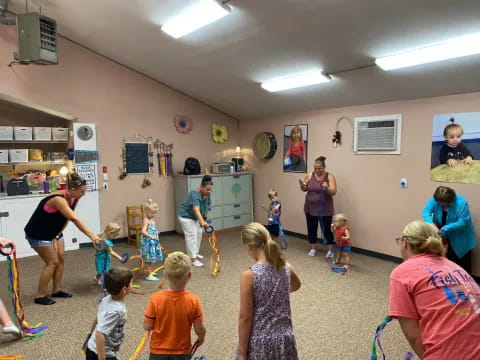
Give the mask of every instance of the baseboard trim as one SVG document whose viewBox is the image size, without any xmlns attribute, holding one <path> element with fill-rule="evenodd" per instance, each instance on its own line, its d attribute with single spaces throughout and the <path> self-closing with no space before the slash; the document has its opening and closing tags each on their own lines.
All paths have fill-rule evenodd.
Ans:
<svg viewBox="0 0 480 360">
<path fill-rule="evenodd" d="M 396 263 L 401 263 L 403 260 L 399 257 L 397 257 L 377 252 L 361 248 L 352 246 L 352 252 L 358 253 L 364 255 Z M 286 230 L 283 231 L 287 235 L 293 236 L 304 240 L 308 240 L 308 236 L 307 235 L 294 232 Z M 317 242 L 320 242 L 320 239 L 318 239 Z"/>
</svg>

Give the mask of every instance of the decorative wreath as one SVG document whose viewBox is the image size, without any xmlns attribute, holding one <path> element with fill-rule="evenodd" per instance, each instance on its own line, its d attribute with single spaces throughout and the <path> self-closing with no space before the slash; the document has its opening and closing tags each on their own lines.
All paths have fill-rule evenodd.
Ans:
<svg viewBox="0 0 480 360">
<path fill-rule="evenodd" d="M 222 124 L 212 124 L 212 137 L 214 142 L 217 143 L 223 143 L 227 141 L 229 136 L 228 131 L 226 126 Z"/>
<path fill-rule="evenodd" d="M 193 122 L 189 116 L 183 115 L 176 115 L 174 119 L 174 124 L 176 129 L 178 133 L 183 134 L 187 134 L 192 130 L 193 126 Z"/>
</svg>

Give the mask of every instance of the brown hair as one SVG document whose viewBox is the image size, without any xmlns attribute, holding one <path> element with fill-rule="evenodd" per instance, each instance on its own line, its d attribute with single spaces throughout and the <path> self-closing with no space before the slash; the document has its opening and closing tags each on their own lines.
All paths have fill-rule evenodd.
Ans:
<svg viewBox="0 0 480 360">
<path fill-rule="evenodd" d="M 299 125 L 295 125 L 291 130 L 290 135 L 290 140 L 291 138 L 293 142 L 293 140 L 292 138 L 295 132 L 299 132 L 300 134 L 300 141 L 303 140 L 303 133 L 301 127 Z"/>
<path fill-rule="evenodd" d="M 68 190 L 77 189 L 87 184 L 86 180 L 85 180 L 78 175 L 77 173 L 73 172 L 69 174 L 68 174 L 66 179 L 67 185 Z"/>
<path fill-rule="evenodd" d="M 407 241 L 412 251 L 416 254 L 424 254 L 442 255 L 445 248 L 436 230 L 432 225 L 420 220 L 416 220 L 407 224 L 403 230 L 404 239 Z"/>
<path fill-rule="evenodd" d="M 433 198 L 438 202 L 447 204 L 451 204 L 454 200 L 456 196 L 455 190 L 451 188 L 444 186 L 438 186 L 433 195 Z"/>
<path fill-rule="evenodd" d="M 316 165 L 320 165 L 324 167 L 326 167 L 326 166 L 325 162 L 326 158 L 327 157 L 321 156 L 317 158 L 316 158 L 314 162 Z"/>
<path fill-rule="evenodd" d="M 463 134 L 463 129 L 461 125 L 457 123 L 454 123 L 454 118 L 450 118 L 449 120 L 451 123 L 449 124 L 444 128 L 443 135 L 446 138 L 448 134 L 448 131 L 452 129 L 460 129 L 461 131 L 462 136 Z"/>
<path fill-rule="evenodd" d="M 191 261 L 190 257 L 183 253 L 178 251 L 176 252 L 169 253 L 165 261 L 165 274 L 168 280 L 173 281 L 181 281 L 185 279 L 191 271 Z"/>
<path fill-rule="evenodd" d="M 244 245 L 253 249 L 263 249 L 268 263 L 272 265 L 276 271 L 281 270 L 286 264 L 286 262 L 278 244 L 273 240 L 272 240 L 268 231 L 262 224 L 253 222 L 244 226 L 241 233 L 241 238 Z"/>
<path fill-rule="evenodd" d="M 132 272 L 128 268 L 122 267 L 115 267 L 117 268 L 112 268 L 107 271 L 104 275 L 104 281 L 106 289 L 108 293 L 114 296 L 119 294 L 124 287 L 128 287 L 133 277 Z"/>
</svg>

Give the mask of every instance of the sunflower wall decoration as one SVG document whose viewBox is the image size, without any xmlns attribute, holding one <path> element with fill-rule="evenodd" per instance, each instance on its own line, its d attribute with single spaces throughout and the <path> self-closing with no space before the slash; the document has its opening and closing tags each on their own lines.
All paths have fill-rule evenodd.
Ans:
<svg viewBox="0 0 480 360">
<path fill-rule="evenodd" d="M 185 115 L 176 115 L 174 119 L 174 124 L 176 129 L 178 133 L 187 135 L 192 129 L 193 127 L 193 122 L 191 118 L 189 116 Z"/>
<path fill-rule="evenodd" d="M 228 131 L 226 126 L 222 124 L 212 124 L 212 138 L 215 143 L 224 143 L 228 140 L 229 134 L 228 136 Z"/>
</svg>

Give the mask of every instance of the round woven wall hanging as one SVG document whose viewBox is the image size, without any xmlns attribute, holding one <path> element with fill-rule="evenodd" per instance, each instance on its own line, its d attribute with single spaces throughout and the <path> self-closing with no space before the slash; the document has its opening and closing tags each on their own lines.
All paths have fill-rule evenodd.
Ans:
<svg viewBox="0 0 480 360">
<path fill-rule="evenodd" d="M 274 136 L 271 132 L 261 132 L 256 134 L 253 140 L 253 149 L 255 156 L 259 159 L 264 160 L 271 159 L 274 155 L 277 149 L 277 144 L 276 140 Z"/>
</svg>

